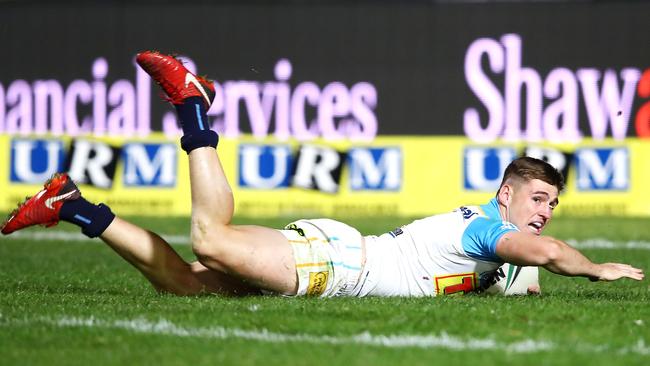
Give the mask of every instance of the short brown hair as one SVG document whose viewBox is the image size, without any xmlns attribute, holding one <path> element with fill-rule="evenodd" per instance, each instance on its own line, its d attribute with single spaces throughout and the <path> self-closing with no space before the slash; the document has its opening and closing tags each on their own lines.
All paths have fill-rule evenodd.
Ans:
<svg viewBox="0 0 650 366">
<path fill-rule="evenodd" d="M 501 187 L 510 179 L 520 179 L 527 182 L 534 179 L 538 179 L 556 187 L 558 189 L 558 193 L 564 190 L 565 183 L 564 178 L 561 172 L 548 163 L 542 160 L 530 157 L 521 157 L 512 161 L 506 168 L 500 187 Z"/>
</svg>

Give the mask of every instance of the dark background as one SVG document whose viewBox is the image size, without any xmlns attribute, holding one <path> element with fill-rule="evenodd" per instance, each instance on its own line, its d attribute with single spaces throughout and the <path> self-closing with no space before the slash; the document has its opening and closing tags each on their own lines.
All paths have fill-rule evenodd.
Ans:
<svg viewBox="0 0 650 366">
<path fill-rule="evenodd" d="M 463 68 L 465 53 L 470 43 L 480 37 L 498 39 L 505 33 L 517 33 L 523 37 L 523 65 L 536 69 L 544 79 L 551 69 L 561 66 L 574 70 L 581 67 L 618 70 L 630 66 L 643 70 L 650 67 L 650 3 L 601 1 L 545 2 L 491 2 L 479 3 L 419 1 L 394 1 L 314 2 L 282 1 L 269 5 L 261 1 L 228 2 L 106 1 L 93 4 L 78 2 L 0 1 L 0 47 L 2 54 L 0 81 L 5 88 L 13 80 L 57 79 L 65 86 L 75 78 L 92 79 L 90 68 L 97 57 L 106 57 L 110 66 L 107 82 L 123 78 L 134 80 L 133 57 L 140 50 L 153 49 L 190 55 L 202 72 L 217 80 L 274 80 L 273 67 L 279 58 L 288 58 L 293 64 L 292 86 L 307 79 L 321 86 L 338 79 L 349 86 L 361 81 L 373 82 L 378 92 L 378 104 L 375 112 L 379 121 L 379 134 L 463 135 L 463 111 L 470 106 L 482 107 L 465 82 Z M 161 114 L 170 108 L 154 100 L 152 104 L 152 122 L 157 129 Z M 587 125 L 585 112 L 580 110 L 581 126 Z M 645 101 L 636 97 L 634 111 Z M 629 135 L 635 134 L 631 118 Z M 240 123 L 245 132 L 249 125 Z"/>
</svg>

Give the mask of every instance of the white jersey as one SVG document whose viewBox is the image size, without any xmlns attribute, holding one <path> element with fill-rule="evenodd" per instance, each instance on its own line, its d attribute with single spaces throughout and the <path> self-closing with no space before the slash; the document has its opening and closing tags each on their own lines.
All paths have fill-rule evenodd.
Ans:
<svg viewBox="0 0 650 366">
<path fill-rule="evenodd" d="M 467 293 L 487 288 L 493 273 L 504 262 L 496 255 L 496 243 L 503 234 L 518 230 L 513 224 L 502 220 L 499 213 L 496 198 L 484 205 L 461 207 L 449 213 L 432 216 L 419 220 L 380 236 L 366 236 L 367 262 L 360 279 L 361 285 L 356 296 L 433 296 L 458 293 Z"/>
</svg>

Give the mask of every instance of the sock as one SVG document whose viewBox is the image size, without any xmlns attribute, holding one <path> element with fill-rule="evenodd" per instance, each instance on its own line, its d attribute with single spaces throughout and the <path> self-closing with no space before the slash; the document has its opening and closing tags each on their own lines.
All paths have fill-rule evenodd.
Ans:
<svg viewBox="0 0 650 366">
<path fill-rule="evenodd" d="M 64 202 L 59 213 L 59 218 L 64 221 L 74 224 L 80 227 L 85 235 L 91 238 L 99 237 L 111 223 L 115 217 L 109 207 L 103 204 L 96 205 L 89 202 L 82 197 L 78 199 Z"/>
<path fill-rule="evenodd" d="M 196 148 L 209 146 L 216 148 L 218 141 L 218 134 L 210 129 L 204 102 L 202 97 L 191 97 L 185 99 L 183 104 L 175 105 L 179 119 L 180 119 L 183 132 L 183 136 L 181 139 L 181 146 L 188 154 Z"/>
</svg>

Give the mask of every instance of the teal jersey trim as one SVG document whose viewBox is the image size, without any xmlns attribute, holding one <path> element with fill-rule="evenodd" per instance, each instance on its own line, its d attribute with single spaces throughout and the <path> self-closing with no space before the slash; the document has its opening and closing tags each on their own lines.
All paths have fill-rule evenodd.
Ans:
<svg viewBox="0 0 650 366">
<path fill-rule="evenodd" d="M 487 204 L 479 206 L 484 211 L 485 216 L 475 218 L 466 228 L 462 236 L 462 246 L 468 256 L 478 260 L 494 262 L 504 262 L 496 253 L 496 245 L 501 236 L 508 232 L 519 231 L 513 224 L 503 220 L 500 215 L 496 198 L 492 198 Z"/>
</svg>

